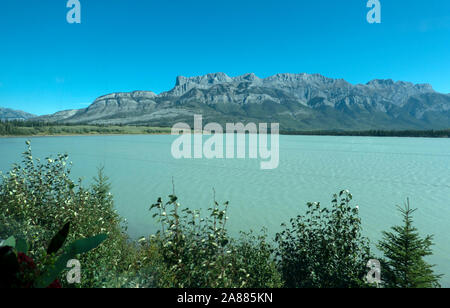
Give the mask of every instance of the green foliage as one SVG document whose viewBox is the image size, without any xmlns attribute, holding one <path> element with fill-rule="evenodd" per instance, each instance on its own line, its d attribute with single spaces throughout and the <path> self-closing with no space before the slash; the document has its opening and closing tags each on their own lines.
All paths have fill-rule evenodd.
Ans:
<svg viewBox="0 0 450 308">
<path fill-rule="evenodd" d="M 106 235 L 99 235 L 95 237 L 79 240 L 69 245 L 58 259 L 52 264 L 53 254 L 57 253 L 63 245 L 68 235 L 70 224 L 69 222 L 53 237 L 47 250 L 47 254 L 41 269 L 37 270 L 33 259 L 26 255 L 28 248 L 27 241 L 20 239 L 16 241 L 15 237 L 10 237 L 0 245 L 0 271 L 2 275 L 0 278 L 0 285 L 2 288 L 25 287 L 30 287 L 45 288 L 50 286 L 52 282 L 56 282 L 58 277 L 66 267 L 67 262 L 81 254 L 86 253 L 97 247 L 106 239 Z M 21 264 L 19 266 L 19 259 Z"/>
<path fill-rule="evenodd" d="M 171 134 L 171 127 L 153 127 L 145 124 L 141 125 L 102 125 L 98 124 L 94 125 L 70 124 L 54 123 L 39 121 L 37 122 L 32 120 L 24 121 L 15 120 L 17 121 L 8 121 L 4 122 L 0 121 L 0 136 L 31 136 L 54 135 L 78 135 L 101 134 L 160 134 L 162 133 Z M 415 137 L 448 138 L 450 135 L 450 129 L 436 130 L 357 130 L 353 131 L 337 130 L 317 130 L 309 131 L 283 130 L 282 128 L 281 134 L 292 135 L 308 135 L 351 136 L 366 136 L 389 137 Z M 299 123 L 292 122 L 289 126 L 295 126 Z M 221 107 L 217 108 L 230 108 L 229 104 Z M 283 123 L 289 123 L 290 119 L 286 118 Z M 221 110 L 227 112 L 234 112 L 237 110 Z M 159 125 L 165 125 L 168 123 L 156 123 Z M 265 112 L 263 111 L 252 110 L 258 112 Z M 223 123 L 230 122 L 225 120 Z M 228 120 L 234 121 L 232 118 Z"/>
<path fill-rule="evenodd" d="M 279 246 L 277 254 L 281 271 L 287 287 L 318 288 L 337 288 L 360 287 L 365 286 L 363 278 L 366 273 L 366 264 L 370 257 L 368 240 L 361 235 L 361 222 L 358 212 L 358 208 L 350 205 L 352 195 L 347 191 L 341 191 L 338 195 L 334 195 L 331 209 L 321 207 L 320 203 L 308 203 L 308 210 L 305 216 L 299 216 L 291 221 L 291 226 L 275 236 Z"/>
<path fill-rule="evenodd" d="M 66 267 L 69 260 L 73 259 L 77 256 L 88 252 L 96 248 L 103 242 L 107 239 L 107 234 L 101 234 L 96 236 L 84 239 L 77 240 L 64 249 L 64 251 L 61 256 L 58 257 L 58 259 L 44 270 L 42 275 L 36 280 L 35 285 L 38 288 L 43 288 L 49 286 L 63 271 Z M 62 245 L 66 239 L 61 239 L 61 235 L 67 237 L 68 233 L 64 233 L 68 230 L 67 224 L 54 238 L 50 244 L 54 246 L 48 248 L 48 252 L 53 250 L 50 248 L 57 248 L 54 244 L 56 241 Z M 59 248 L 52 252 L 52 253 L 56 253 Z"/>
<path fill-rule="evenodd" d="M 69 233 L 70 225 L 70 223 L 67 223 L 54 237 L 51 241 L 47 250 L 47 254 L 49 254 L 56 253 L 63 245 Z"/>
<path fill-rule="evenodd" d="M 128 270 L 133 251 L 126 234 L 121 225 L 121 219 L 114 209 L 112 195 L 107 191 L 108 186 L 105 178 L 100 171 L 95 184 L 88 188 L 83 187 L 81 181 L 75 183 L 70 178 L 70 163 L 67 155 L 59 155 L 55 158 L 49 156 L 43 161 L 33 158 L 30 142 L 26 142 L 28 147 L 24 154 L 22 164 L 13 166 L 12 170 L 2 177 L 0 185 L 0 238 L 5 238 L 10 235 L 20 238 L 26 239 L 29 245 L 29 255 L 38 261 L 46 255 L 46 251 L 42 251 L 42 247 L 46 247 L 52 238 L 55 231 L 70 221 L 72 227 L 67 241 L 72 242 L 79 238 L 86 238 L 105 233 L 109 238 L 97 249 L 82 256 L 80 260 L 83 265 L 83 274 L 81 287 L 101 287 L 101 273 L 105 271 L 120 272 Z"/>
<path fill-rule="evenodd" d="M 28 243 L 23 239 L 17 239 L 15 249 L 16 249 L 18 253 L 22 253 L 27 254 L 29 249 Z"/>
<path fill-rule="evenodd" d="M 147 134 L 170 133 L 172 128 L 157 127 L 128 125 L 130 126 L 116 125 L 83 125 L 65 124 L 41 122 L 25 121 L 8 121 L 6 122 L 0 121 L 0 136 L 31 136 L 54 135 L 79 135 L 102 134 Z"/>
<path fill-rule="evenodd" d="M 416 211 L 410 208 L 409 199 L 403 207 L 398 207 L 403 217 L 403 226 L 392 226 L 392 232 L 383 232 L 383 239 L 378 245 L 379 249 L 383 252 L 386 259 L 383 263 L 383 279 L 387 287 L 394 288 L 431 288 L 440 287 L 439 282 L 441 275 L 435 275 L 433 271 L 433 265 L 428 264 L 423 258 L 432 255 L 432 236 L 429 235 L 424 238 L 421 238 L 416 227 L 413 226 L 412 214 Z"/>
<path fill-rule="evenodd" d="M 220 287 L 224 288 L 231 287 L 281 287 L 281 280 L 271 257 L 272 251 L 264 236 L 258 238 L 250 237 L 245 241 L 235 242 L 228 236 L 226 226 L 228 218 L 226 214 L 228 203 L 221 205 L 214 201 L 214 206 L 209 209 L 210 215 L 203 219 L 198 212 L 186 208 L 182 209 L 175 195 L 171 195 L 169 201 L 165 203 L 160 199 L 150 208 L 157 210 L 153 217 L 157 217 L 162 229 L 150 241 L 150 246 L 155 248 L 161 264 L 157 265 L 160 275 L 155 277 L 157 285 L 161 287 L 213 288 Z M 254 258 L 251 262 L 248 258 Z"/>
<path fill-rule="evenodd" d="M 275 252 L 275 247 L 267 240 L 266 230 L 265 230 L 259 235 L 255 235 L 252 233 L 241 233 L 241 237 L 237 240 L 232 240 L 234 251 L 232 255 L 238 260 L 235 262 L 245 269 L 246 272 L 250 274 L 247 278 L 245 287 L 250 288 L 278 288 L 283 287 L 283 281 L 274 258 Z"/>
<path fill-rule="evenodd" d="M 10 236 L 12 237 L 7 238 L 7 240 L 5 240 L 2 246 L 6 246 L 13 247 L 13 249 L 16 245 L 16 240 L 14 236 Z"/>
<path fill-rule="evenodd" d="M 14 248 L 18 251 L 16 252 L 27 253 L 28 251 L 28 246 L 27 242 L 23 239 L 17 239 L 13 236 L 9 237 L 9 238 L 2 242 L 0 242 L 0 246 L 5 247 L 9 247 Z"/>
</svg>

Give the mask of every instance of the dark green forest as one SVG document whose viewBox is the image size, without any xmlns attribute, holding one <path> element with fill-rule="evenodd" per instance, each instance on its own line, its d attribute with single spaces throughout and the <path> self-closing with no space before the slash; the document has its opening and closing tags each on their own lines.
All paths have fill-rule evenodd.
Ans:
<svg viewBox="0 0 450 308">
<path fill-rule="evenodd" d="M 87 125 L 57 124 L 41 122 L 21 121 L 12 121 L 4 122 L 0 121 L 0 136 L 42 136 L 87 135 L 99 135 L 103 134 L 107 135 L 122 134 L 159 134 L 170 133 L 171 129 L 169 128 L 165 128 L 146 126 L 135 126 L 113 125 Z"/>
<path fill-rule="evenodd" d="M 170 134 L 172 128 L 168 127 L 162 127 L 123 125 L 102 125 L 64 124 L 43 122 L 23 121 L 7 121 L 9 122 L 0 121 L 0 136 L 40 136 L 63 135 L 118 134 L 162 134 L 166 133 Z M 416 137 L 439 138 L 448 138 L 450 135 L 450 129 L 444 130 L 406 130 L 402 131 L 394 130 L 378 130 L 356 131 L 343 131 L 339 130 L 331 131 L 281 131 L 280 134 L 287 135 L 305 135 L 328 136 L 363 136 L 386 137 Z"/>
</svg>

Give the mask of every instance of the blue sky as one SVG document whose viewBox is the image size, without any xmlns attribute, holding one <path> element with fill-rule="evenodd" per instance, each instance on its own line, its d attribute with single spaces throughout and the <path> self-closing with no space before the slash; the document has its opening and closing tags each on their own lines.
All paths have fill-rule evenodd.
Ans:
<svg viewBox="0 0 450 308">
<path fill-rule="evenodd" d="M 231 76 L 252 72 L 263 78 L 278 73 L 317 73 L 336 78 L 343 78 L 352 83 L 363 83 L 376 78 L 389 78 L 420 83 L 431 83 L 437 91 L 450 93 L 450 0 L 380 0 L 382 7 L 382 24 L 370 24 L 366 22 L 367 0 L 347 0 L 343 1 L 325 0 L 225 0 L 80 0 L 82 7 L 81 24 L 68 24 L 66 20 L 66 0 L 0 0 L 0 106 L 19 109 L 38 114 L 45 114 L 65 109 L 84 108 L 100 95 L 118 91 L 149 90 L 159 93 L 173 88 L 177 75 L 192 76 L 215 72 L 224 72 Z"/>
</svg>

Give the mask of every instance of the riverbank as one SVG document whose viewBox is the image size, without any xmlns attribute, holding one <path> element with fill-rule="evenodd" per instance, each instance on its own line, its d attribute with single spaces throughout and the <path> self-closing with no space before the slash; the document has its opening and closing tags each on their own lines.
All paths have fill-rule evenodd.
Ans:
<svg viewBox="0 0 450 308">
<path fill-rule="evenodd" d="M 38 137 L 61 136 L 78 136 L 101 135 L 162 135 L 171 134 L 171 127 L 134 126 L 132 125 L 71 125 L 66 124 L 62 125 L 47 123 L 39 123 L 14 121 L 12 122 L 0 122 L 0 137 Z M 373 137 L 410 137 L 433 138 L 450 138 L 450 128 L 442 130 L 375 130 L 353 131 L 342 131 L 336 130 L 318 131 L 280 131 L 280 135 L 322 136 L 350 136 Z"/>
<path fill-rule="evenodd" d="M 43 124 L 39 123 L 35 124 L 25 123 L 16 123 L 0 123 L 0 137 L 38 137 L 61 136 L 79 136 L 102 135 L 130 135 L 159 134 L 171 134 L 171 128 L 142 126 L 107 126 L 85 125 L 61 125 Z"/>
<path fill-rule="evenodd" d="M 407 137 L 430 138 L 450 138 L 450 129 L 446 129 L 444 130 L 377 130 L 355 131 L 314 131 L 292 132 L 280 132 L 284 135 L 323 136 L 335 136 L 376 137 Z"/>
</svg>

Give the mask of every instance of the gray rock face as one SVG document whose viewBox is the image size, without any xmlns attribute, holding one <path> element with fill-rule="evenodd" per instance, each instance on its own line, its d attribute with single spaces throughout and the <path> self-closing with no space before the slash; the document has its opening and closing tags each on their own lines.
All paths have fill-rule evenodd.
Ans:
<svg viewBox="0 0 450 308">
<path fill-rule="evenodd" d="M 35 117 L 37 116 L 23 111 L 10 109 L 8 108 L 1 108 L 0 106 L 0 121 L 5 121 L 20 120 L 18 121 L 27 120 Z"/>
<path fill-rule="evenodd" d="M 177 77 L 175 87 L 171 90 L 157 95 L 153 92 L 139 91 L 128 93 L 115 93 L 99 97 L 86 109 L 47 116 L 44 120 L 73 123 L 130 124 L 144 124 L 170 126 L 179 121 L 193 123 L 192 114 L 202 114 L 205 120 L 221 123 L 241 121 L 246 122 L 279 122 L 282 130 L 353 129 L 437 129 L 450 127 L 450 95 L 437 93 L 430 85 L 389 80 L 374 80 L 364 84 L 353 85 L 342 79 L 327 78 L 319 74 L 279 74 L 262 79 L 252 73 L 230 78 L 224 72 L 194 77 Z"/>
</svg>

